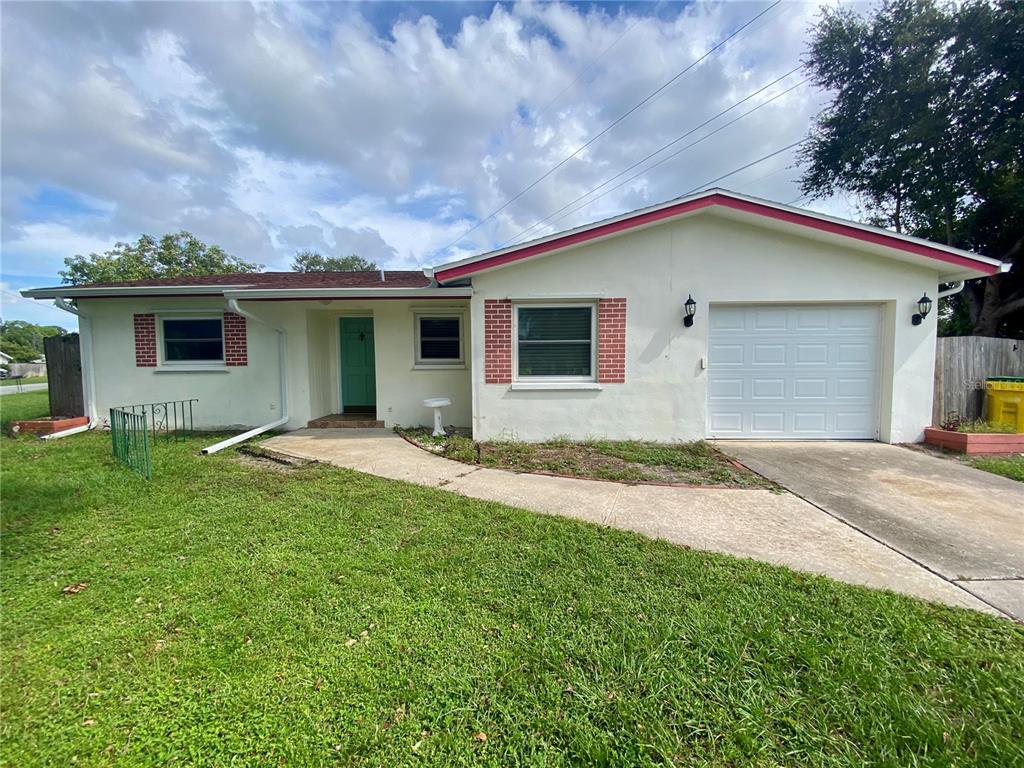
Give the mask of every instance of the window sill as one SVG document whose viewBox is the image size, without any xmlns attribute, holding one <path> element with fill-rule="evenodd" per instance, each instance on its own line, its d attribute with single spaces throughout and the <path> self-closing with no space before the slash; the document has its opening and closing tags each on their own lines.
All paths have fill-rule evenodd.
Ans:
<svg viewBox="0 0 1024 768">
<path fill-rule="evenodd" d="M 599 391 L 603 389 L 599 383 L 589 381 L 585 382 L 573 381 L 549 382 L 513 382 L 509 387 L 511 391 Z"/>
<path fill-rule="evenodd" d="M 466 365 L 464 363 L 438 364 L 415 364 L 412 368 L 413 371 L 420 370 L 466 370 Z"/>
<path fill-rule="evenodd" d="M 228 373 L 229 369 L 226 365 L 220 364 L 218 365 L 162 365 L 155 368 L 154 372 L 163 374 L 166 373 Z"/>
</svg>

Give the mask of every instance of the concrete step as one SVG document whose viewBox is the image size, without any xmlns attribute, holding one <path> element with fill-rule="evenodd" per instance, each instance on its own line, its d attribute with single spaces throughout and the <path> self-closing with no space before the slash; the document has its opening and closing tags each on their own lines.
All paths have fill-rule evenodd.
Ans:
<svg viewBox="0 0 1024 768">
<path fill-rule="evenodd" d="M 375 419 L 372 414 L 333 414 L 308 421 L 307 427 L 324 429 L 333 428 L 351 428 L 355 429 L 384 428 L 384 421 Z"/>
</svg>

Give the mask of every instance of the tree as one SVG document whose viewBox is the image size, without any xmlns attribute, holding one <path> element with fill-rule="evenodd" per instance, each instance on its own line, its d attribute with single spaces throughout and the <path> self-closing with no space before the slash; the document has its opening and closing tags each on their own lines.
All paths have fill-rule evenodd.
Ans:
<svg viewBox="0 0 1024 768">
<path fill-rule="evenodd" d="M 164 235 L 159 241 L 148 235 L 142 235 L 135 244 L 119 242 L 110 250 L 101 255 L 93 253 L 86 257 L 79 255 L 64 259 L 66 269 L 59 272 L 63 282 L 75 285 L 115 282 L 156 278 L 164 278 L 261 271 L 262 265 L 247 262 L 226 253 L 218 246 L 206 244 L 187 231 Z"/>
<path fill-rule="evenodd" d="M 0 321 L 0 350 L 12 357 L 15 362 L 30 362 L 44 355 L 44 339 L 52 336 L 65 335 L 66 331 L 58 326 L 40 326 L 24 321 L 16 320 L 5 322 Z"/>
<path fill-rule="evenodd" d="M 858 195 L 870 221 L 1014 263 L 1010 273 L 972 282 L 940 309 L 940 332 L 994 335 L 1024 332 L 1024 130 L 1024 3 L 971 1 L 959 6 L 938 4 L 932 0 L 887 0 L 872 16 L 863 17 L 848 9 L 826 9 L 814 29 L 806 65 L 815 84 L 834 93 L 833 102 L 817 117 L 800 157 L 805 166 L 801 191 L 814 197 L 826 197 L 842 190 Z"/>
<path fill-rule="evenodd" d="M 373 262 L 365 259 L 355 254 L 337 257 L 325 257 L 318 253 L 308 250 L 297 252 L 291 266 L 292 270 L 297 272 L 360 271 L 378 270 L 378 266 Z"/>
</svg>

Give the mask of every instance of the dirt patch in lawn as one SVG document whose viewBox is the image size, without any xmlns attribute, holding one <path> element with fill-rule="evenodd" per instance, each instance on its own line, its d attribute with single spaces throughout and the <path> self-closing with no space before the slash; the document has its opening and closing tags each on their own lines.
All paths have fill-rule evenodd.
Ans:
<svg viewBox="0 0 1024 768">
<path fill-rule="evenodd" d="M 237 448 L 237 458 L 240 463 L 250 466 L 256 466 L 274 471 L 289 472 L 316 463 L 311 460 L 295 457 L 266 448 L 258 444 L 248 444 Z"/>
<path fill-rule="evenodd" d="M 522 473 L 550 474 L 578 478 L 607 480 L 635 484 L 664 484 L 698 486 L 781 489 L 775 484 L 743 467 L 704 441 L 668 444 L 639 441 L 574 441 L 558 439 L 539 443 L 511 441 L 476 442 L 463 430 L 450 428 L 444 437 L 433 437 L 429 428 L 398 428 L 397 432 L 411 442 L 429 452 L 468 464 Z"/>
</svg>

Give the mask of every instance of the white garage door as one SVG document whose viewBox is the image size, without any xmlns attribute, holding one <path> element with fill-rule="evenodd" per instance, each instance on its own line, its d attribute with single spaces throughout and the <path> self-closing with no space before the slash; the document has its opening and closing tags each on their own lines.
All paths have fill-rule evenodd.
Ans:
<svg viewBox="0 0 1024 768">
<path fill-rule="evenodd" d="M 708 370 L 709 377 L 708 434 L 716 438 L 779 439 L 876 439 L 878 422 L 880 306 L 874 305 L 761 305 L 727 306 L 711 306 Z"/>
</svg>

